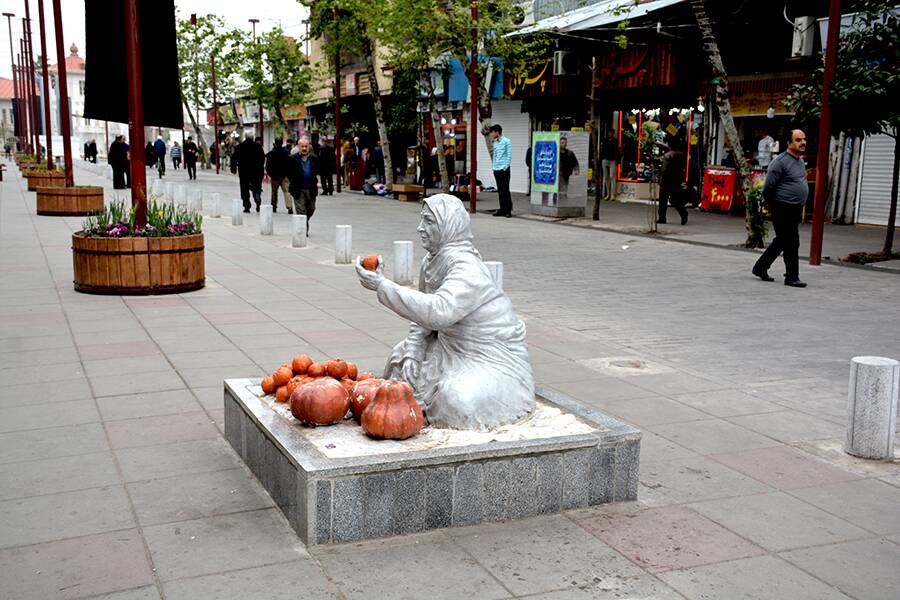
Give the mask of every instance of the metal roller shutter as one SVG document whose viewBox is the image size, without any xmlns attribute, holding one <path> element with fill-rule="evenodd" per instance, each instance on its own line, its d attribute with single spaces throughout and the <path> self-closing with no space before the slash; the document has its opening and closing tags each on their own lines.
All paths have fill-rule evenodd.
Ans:
<svg viewBox="0 0 900 600">
<path fill-rule="evenodd" d="M 859 193 L 857 222 L 864 224 L 886 225 L 888 220 L 892 175 L 894 146 L 895 142 L 893 138 L 885 135 L 877 135 L 866 138 L 861 170 Z"/>
<path fill-rule="evenodd" d="M 512 151 L 510 191 L 521 193 L 528 193 L 528 172 L 524 161 L 526 152 L 530 145 L 530 119 L 528 113 L 522 113 L 522 101 L 494 101 L 492 108 L 492 122 L 503 126 L 503 135 L 510 139 L 512 146 Z M 491 167 L 491 159 L 483 139 L 479 135 L 478 146 L 478 163 L 477 176 L 485 186 L 496 186 Z"/>
</svg>

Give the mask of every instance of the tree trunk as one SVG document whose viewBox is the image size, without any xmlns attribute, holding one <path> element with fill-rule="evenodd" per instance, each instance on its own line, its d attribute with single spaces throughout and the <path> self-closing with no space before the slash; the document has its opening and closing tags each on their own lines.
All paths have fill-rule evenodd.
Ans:
<svg viewBox="0 0 900 600">
<path fill-rule="evenodd" d="M 764 246 L 766 231 L 766 223 L 762 214 L 761 205 L 750 200 L 750 191 L 752 186 L 751 169 L 750 164 L 743 152 L 731 110 L 727 76 L 715 36 L 712 23 L 706 12 L 705 0 L 691 0 L 690 4 L 701 35 L 714 78 L 718 79 L 716 86 L 716 103 L 727 140 L 734 154 L 735 162 L 738 167 L 738 178 L 745 201 L 747 238 L 744 245 L 749 248 L 760 248 Z"/>
<path fill-rule="evenodd" d="M 900 175 L 900 137 L 900 133 L 895 128 L 893 136 L 895 140 L 894 158 L 892 180 L 890 208 L 889 210 L 887 228 L 883 250 L 883 254 L 888 258 L 892 257 L 894 236 L 896 224 L 896 217 L 898 206 L 898 175 Z"/>
<path fill-rule="evenodd" d="M 188 114 L 192 125 L 197 136 L 200 150 L 200 157 L 202 160 L 204 168 L 208 169 L 210 168 L 209 153 L 201 131 L 192 111 L 189 106 L 186 98 L 182 96 L 183 103 Z"/>
<path fill-rule="evenodd" d="M 478 103 L 479 119 L 481 126 L 481 134 L 485 142 L 486 147 L 488 151 L 488 156 L 492 158 L 493 152 L 493 140 L 490 135 L 490 128 L 492 125 L 492 101 L 490 95 L 490 90 L 486 90 L 485 86 L 480 86 L 478 97 Z"/>
<path fill-rule="evenodd" d="M 437 149 L 438 165 L 439 172 L 441 176 L 441 188 L 443 193 L 448 193 L 450 185 L 448 172 L 445 158 L 443 152 L 443 138 L 439 115 L 437 110 L 433 84 L 430 73 L 426 73 L 424 78 L 426 90 L 428 97 L 430 118 L 432 122 L 433 133 L 435 140 L 435 145 Z M 430 156 L 426 158 L 430 160 Z"/>
<path fill-rule="evenodd" d="M 382 152 L 384 161 L 385 185 L 389 191 L 394 183 L 394 174 L 389 140 L 384 117 L 382 100 L 376 75 L 374 50 L 370 39 L 364 31 L 362 36 L 363 52 L 369 84 L 370 94 L 373 100 L 374 110 L 378 131 L 382 144 Z"/>
</svg>

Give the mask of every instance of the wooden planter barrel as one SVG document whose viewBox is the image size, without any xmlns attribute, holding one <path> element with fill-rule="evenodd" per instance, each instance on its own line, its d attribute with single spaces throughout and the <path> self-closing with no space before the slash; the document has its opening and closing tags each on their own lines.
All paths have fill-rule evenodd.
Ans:
<svg viewBox="0 0 900 600">
<path fill-rule="evenodd" d="M 187 292 L 203 288 L 205 284 L 204 239 L 203 234 L 175 237 L 149 238 L 132 237 L 120 238 L 103 238 L 87 237 L 80 232 L 72 235 L 74 275 L 74 289 L 80 292 L 96 294 L 129 295 L 165 294 Z"/>
<path fill-rule="evenodd" d="M 47 216 L 86 216 L 104 210 L 104 192 L 101 186 L 75 186 L 73 187 L 37 187 L 36 211 L 38 215 Z"/>
<path fill-rule="evenodd" d="M 26 171 L 25 175 L 28 181 L 27 188 L 30 191 L 34 191 L 39 187 L 58 187 L 65 186 L 65 173 L 62 171 Z"/>
</svg>

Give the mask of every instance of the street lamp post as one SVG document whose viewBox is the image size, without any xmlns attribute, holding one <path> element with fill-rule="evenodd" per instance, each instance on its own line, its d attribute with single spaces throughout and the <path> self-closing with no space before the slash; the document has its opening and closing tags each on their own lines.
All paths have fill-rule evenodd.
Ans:
<svg viewBox="0 0 900 600">
<path fill-rule="evenodd" d="M 220 174 L 220 162 L 218 148 L 218 115 L 217 92 L 216 80 L 215 55 L 211 55 L 211 76 L 212 88 L 213 110 L 214 134 L 214 142 L 216 150 L 216 174 Z"/>
<path fill-rule="evenodd" d="M 36 152 L 34 145 L 35 128 L 32 101 L 32 97 L 34 89 L 28 76 L 26 44 L 24 38 L 24 28 L 25 24 L 23 18 L 23 39 L 20 39 L 20 51 L 19 56 L 21 81 L 23 81 L 25 90 L 24 97 L 27 123 L 28 141 L 29 153 L 34 154 Z"/>
<path fill-rule="evenodd" d="M 263 116 L 263 105 L 261 95 L 258 98 L 258 112 L 259 134 L 263 141 L 263 146 L 265 149 L 265 138 Z M 248 20 L 252 24 L 253 30 L 253 39 L 255 45 L 257 42 L 256 25 L 260 19 L 252 18 Z M 260 62 L 260 79 L 262 79 L 262 65 Z"/>
<path fill-rule="evenodd" d="M 22 134 L 19 103 L 19 96 L 17 72 L 15 62 L 15 55 L 13 47 L 11 24 L 11 18 L 15 16 L 14 13 L 5 12 L 1 15 L 6 17 L 8 22 L 9 38 L 14 94 L 16 108 L 14 112 L 15 120 L 14 126 L 19 130 L 19 135 L 17 137 L 20 147 L 21 145 L 21 134 Z"/>
<path fill-rule="evenodd" d="M 35 64 L 33 50 L 33 43 L 32 32 L 30 24 L 30 0 L 24 0 L 26 16 L 25 21 L 26 50 L 28 65 L 28 80 L 32 91 L 32 107 L 34 125 L 33 129 L 33 133 L 35 148 L 35 156 L 38 162 L 40 162 L 41 156 L 41 147 L 39 142 L 40 126 L 40 111 L 39 102 L 37 96 L 34 92 L 37 88 L 35 74 Z"/>
<path fill-rule="evenodd" d="M 477 106 L 478 92 L 477 58 L 478 54 L 478 5 L 477 0 L 471 0 L 471 14 L 473 22 L 472 35 L 472 46 L 469 78 L 470 96 L 470 176 L 469 187 L 470 213 L 476 213 L 477 185 L 477 155 L 476 130 L 478 119 L 478 110 Z"/>
<path fill-rule="evenodd" d="M 147 202 L 145 160 L 143 151 L 144 145 L 144 121 L 142 87 L 140 34 L 138 0 L 125 0 L 125 44 L 128 79 L 128 106 L 131 147 L 136 150 L 132 152 L 131 168 L 132 204 L 135 210 L 135 218 L 136 226 L 142 228 L 146 225 Z M 60 0 L 53 0 L 56 4 Z"/>
<path fill-rule="evenodd" d="M 40 41 L 41 45 L 41 64 L 42 72 L 43 92 L 45 123 L 45 131 L 47 154 L 47 162 L 48 170 L 53 170 L 52 134 L 51 125 L 51 118 L 49 94 L 49 82 L 47 66 L 47 53 L 44 10 L 44 4 L 43 0 L 38 0 Z"/>
</svg>

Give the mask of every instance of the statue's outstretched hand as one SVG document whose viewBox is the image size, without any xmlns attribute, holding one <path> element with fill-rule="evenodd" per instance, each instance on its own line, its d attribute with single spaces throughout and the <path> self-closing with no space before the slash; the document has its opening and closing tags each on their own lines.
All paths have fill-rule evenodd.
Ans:
<svg viewBox="0 0 900 600">
<path fill-rule="evenodd" d="M 383 270 L 383 259 L 379 254 L 377 267 L 375 271 L 371 271 L 363 267 L 361 257 L 357 255 L 355 266 L 361 285 L 370 290 L 376 290 L 384 279 Z"/>
</svg>

